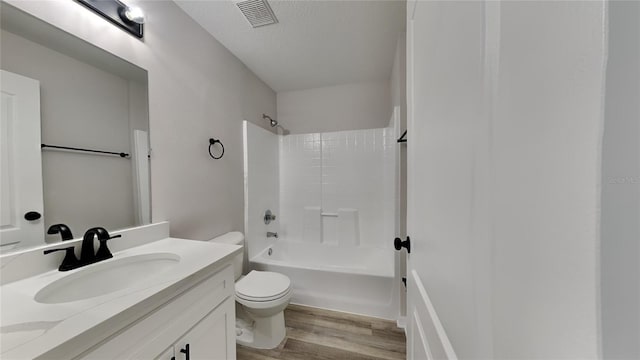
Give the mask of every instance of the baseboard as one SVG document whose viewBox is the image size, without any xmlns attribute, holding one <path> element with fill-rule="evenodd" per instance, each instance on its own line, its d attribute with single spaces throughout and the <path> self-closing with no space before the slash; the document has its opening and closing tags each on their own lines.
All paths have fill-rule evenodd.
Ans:
<svg viewBox="0 0 640 360">
<path fill-rule="evenodd" d="M 405 330 L 405 334 L 406 333 L 407 317 L 405 316 L 399 316 L 396 321 L 398 329 L 399 328 L 401 328 Z"/>
</svg>

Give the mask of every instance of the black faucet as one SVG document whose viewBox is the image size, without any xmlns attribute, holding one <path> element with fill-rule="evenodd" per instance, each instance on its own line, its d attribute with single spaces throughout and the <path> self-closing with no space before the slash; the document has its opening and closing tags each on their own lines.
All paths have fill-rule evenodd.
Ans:
<svg viewBox="0 0 640 360">
<path fill-rule="evenodd" d="M 83 266 L 114 257 L 113 256 L 107 246 L 107 241 L 111 239 L 122 237 L 118 235 L 111 237 L 106 229 L 99 227 L 94 227 L 86 231 L 83 238 L 81 251 L 80 262 Z M 98 252 L 94 252 L 94 237 L 98 237 L 99 244 Z"/>
<path fill-rule="evenodd" d="M 110 236 L 107 230 L 101 227 L 96 227 L 88 230 L 84 235 L 82 243 L 80 260 L 76 258 L 74 252 L 74 247 L 72 246 L 64 248 L 45 250 L 44 254 L 65 250 L 66 254 L 59 268 L 59 271 L 68 271 L 104 260 L 114 257 L 113 256 L 107 246 L 107 241 L 111 239 L 121 237 L 121 235 Z M 95 252 L 93 244 L 95 236 L 97 236 L 100 244 L 97 252 Z"/>
<path fill-rule="evenodd" d="M 72 233 L 70 229 L 67 225 L 63 224 L 54 224 L 56 225 L 51 225 L 48 229 L 47 234 L 53 235 L 59 233 L 61 236 L 63 241 L 74 239 Z"/>
<path fill-rule="evenodd" d="M 44 250 L 45 255 L 53 252 L 62 251 L 66 251 L 64 259 L 59 267 L 59 271 L 66 271 L 75 269 L 81 266 L 79 261 L 76 257 L 74 251 L 74 246 L 64 248 L 56 249 Z"/>
</svg>

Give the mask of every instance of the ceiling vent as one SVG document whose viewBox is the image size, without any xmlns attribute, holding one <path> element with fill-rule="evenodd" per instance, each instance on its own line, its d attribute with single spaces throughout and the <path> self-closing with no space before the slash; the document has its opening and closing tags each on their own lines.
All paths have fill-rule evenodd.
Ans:
<svg viewBox="0 0 640 360">
<path fill-rule="evenodd" d="M 236 0 L 235 3 L 252 27 L 255 28 L 272 24 L 278 23 L 278 21 L 270 6 L 266 0 Z"/>
</svg>

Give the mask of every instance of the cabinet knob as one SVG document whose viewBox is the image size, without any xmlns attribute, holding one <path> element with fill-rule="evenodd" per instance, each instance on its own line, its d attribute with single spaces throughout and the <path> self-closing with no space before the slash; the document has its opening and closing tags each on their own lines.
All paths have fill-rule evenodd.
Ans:
<svg viewBox="0 0 640 360">
<path fill-rule="evenodd" d="M 41 218 L 41 214 L 35 211 L 30 211 L 24 214 L 24 216 L 25 220 L 29 221 L 33 221 L 37 220 Z"/>
<path fill-rule="evenodd" d="M 184 349 L 180 349 L 180 352 L 185 354 L 185 360 L 189 360 L 190 358 L 190 345 L 188 344 L 186 344 Z"/>
</svg>

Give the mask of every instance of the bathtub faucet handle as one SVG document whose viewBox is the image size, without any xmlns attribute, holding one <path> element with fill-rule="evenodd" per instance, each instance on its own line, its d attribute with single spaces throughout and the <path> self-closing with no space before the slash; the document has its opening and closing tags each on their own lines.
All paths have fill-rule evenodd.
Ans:
<svg viewBox="0 0 640 360">
<path fill-rule="evenodd" d="M 278 233 L 276 232 L 267 232 L 267 238 L 273 237 L 277 239 L 278 237 Z"/>
<path fill-rule="evenodd" d="M 264 222 L 265 224 L 269 224 L 270 222 L 275 220 L 276 219 L 276 215 L 271 212 L 271 210 L 267 209 L 264 216 Z"/>
</svg>

